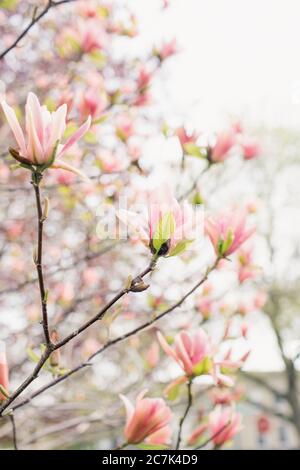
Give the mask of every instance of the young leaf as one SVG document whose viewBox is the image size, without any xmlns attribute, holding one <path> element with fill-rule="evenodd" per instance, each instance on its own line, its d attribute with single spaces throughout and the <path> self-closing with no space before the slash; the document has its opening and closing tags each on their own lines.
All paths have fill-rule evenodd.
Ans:
<svg viewBox="0 0 300 470">
<path fill-rule="evenodd" d="M 174 217 L 172 213 L 168 212 L 160 219 L 155 230 L 153 237 L 153 245 L 157 253 L 159 251 L 162 245 L 170 239 L 173 234 L 175 230 L 175 221 Z"/>
</svg>

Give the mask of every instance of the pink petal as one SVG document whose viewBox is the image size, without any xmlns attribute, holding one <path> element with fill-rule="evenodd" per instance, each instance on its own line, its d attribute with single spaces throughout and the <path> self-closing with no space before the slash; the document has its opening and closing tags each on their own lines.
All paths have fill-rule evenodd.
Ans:
<svg viewBox="0 0 300 470">
<path fill-rule="evenodd" d="M 91 117 L 89 116 L 85 123 L 69 138 L 59 153 L 58 157 L 60 157 L 71 147 L 89 130 L 91 123 Z"/>
<path fill-rule="evenodd" d="M 19 148 L 21 152 L 21 156 L 26 157 L 27 155 L 25 140 L 23 132 L 20 126 L 15 113 L 12 107 L 11 107 L 4 101 L 2 101 L 1 104 L 5 115 L 11 129 L 19 146 Z"/>
<path fill-rule="evenodd" d="M 87 182 L 90 182 L 90 179 L 82 172 L 78 169 L 67 163 L 61 160 L 57 160 L 52 164 L 51 168 L 56 169 L 61 169 L 72 172 L 73 173 L 79 176 Z"/>
</svg>

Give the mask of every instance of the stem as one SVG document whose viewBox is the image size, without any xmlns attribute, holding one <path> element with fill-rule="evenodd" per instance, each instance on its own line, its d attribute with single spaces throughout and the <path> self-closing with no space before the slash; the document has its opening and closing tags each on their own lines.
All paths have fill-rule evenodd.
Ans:
<svg viewBox="0 0 300 470">
<path fill-rule="evenodd" d="M 39 185 L 42 178 L 42 175 L 39 173 L 32 173 L 32 184 L 34 188 L 35 192 L 37 209 L 38 221 L 38 241 L 37 252 L 35 261 L 38 277 L 42 310 L 42 322 L 46 344 L 47 346 L 51 346 L 51 341 L 50 337 L 48 321 L 47 302 L 47 295 L 44 282 L 42 262 L 43 250 L 43 230 L 44 220 L 40 194 L 40 189 Z"/>
<path fill-rule="evenodd" d="M 132 330 L 108 342 L 97 351 L 90 356 L 87 361 L 77 366 L 64 375 L 50 382 L 37 390 L 31 395 L 18 403 L 11 408 L 14 410 L 20 408 L 30 402 L 31 400 L 57 384 L 65 380 L 75 373 L 91 365 L 90 361 L 110 347 L 121 342 L 138 333 L 148 328 L 165 316 L 169 314 L 177 308 L 181 306 L 183 302 L 201 286 L 207 279 L 210 272 L 214 270 L 219 262 L 220 258 L 217 258 L 214 264 L 206 270 L 206 272 L 202 278 L 179 300 L 155 317 Z M 6 404 L 0 407 L 0 417 L 6 406 Z M 54 345 L 53 350 L 60 348 L 60 343 Z M 14 399 L 18 396 L 17 394 Z"/>
<path fill-rule="evenodd" d="M 192 392 L 191 387 L 192 389 L 192 378 L 189 378 L 189 380 L 187 384 L 188 400 L 186 408 L 183 415 L 180 420 L 179 425 L 179 429 L 178 433 L 176 446 L 175 448 L 177 451 L 180 447 L 182 431 L 182 428 L 189 411 L 192 405 L 193 401 Z"/>
<path fill-rule="evenodd" d="M 11 423 L 12 423 L 13 441 L 14 450 L 20 450 L 18 449 L 17 436 L 17 432 L 15 420 L 13 413 L 10 416 Z"/>
<path fill-rule="evenodd" d="M 6 49 L 0 53 L 0 61 L 12 50 L 16 47 L 19 43 L 27 34 L 36 23 L 46 15 L 51 8 L 59 6 L 66 3 L 69 3 L 77 0 L 62 0 L 58 1 L 48 0 L 48 2 L 43 10 L 37 16 L 34 14 L 32 19 L 30 23 L 28 25 L 20 34 L 12 44 Z"/>
<path fill-rule="evenodd" d="M 107 304 L 89 321 L 83 324 L 80 328 L 69 335 L 61 341 L 55 344 L 51 342 L 46 345 L 46 348 L 34 370 L 20 386 L 0 408 L 0 418 L 3 414 L 3 411 L 6 410 L 13 401 L 37 378 L 40 371 L 50 356 L 53 351 L 57 350 L 77 336 L 86 329 L 97 321 L 101 319 L 109 309 L 112 306 L 122 297 L 127 293 L 130 292 L 130 287 L 123 289 Z M 149 273 L 152 272 L 155 266 L 155 261 L 151 260 L 150 265 L 131 281 L 133 282 L 143 277 Z M 88 360 L 86 363 L 82 364 L 63 376 L 55 380 L 55 383 L 57 383 L 71 375 L 75 372 L 89 365 Z M 50 386 L 43 387 L 43 391 L 53 385 L 52 381 Z M 28 403 L 31 398 L 29 398 L 24 401 Z M 33 396 L 36 396 L 40 393 L 37 393 Z M 39 190 L 37 194 L 39 195 Z"/>
</svg>

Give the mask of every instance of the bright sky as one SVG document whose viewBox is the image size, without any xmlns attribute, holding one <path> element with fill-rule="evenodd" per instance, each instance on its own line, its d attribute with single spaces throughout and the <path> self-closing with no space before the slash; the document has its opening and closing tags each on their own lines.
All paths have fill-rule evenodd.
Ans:
<svg viewBox="0 0 300 470">
<path fill-rule="evenodd" d="M 149 44 L 160 35 L 167 38 L 176 36 L 182 51 L 168 68 L 168 100 L 173 106 L 174 111 L 190 119 L 195 126 L 202 127 L 218 125 L 228 118 L 228 113 L 246 116 L 246 120 L 255 123 L 259 121 L 266 125 L 298 125 L 300 121 L 300 61 L 299 57 L 300 33 L 299 23 L 300 13 L 300 0 L 170 0 L 171 7 L 163 12 L 159 8 L 163 0 L 129 0 L 139 15 L 142 32 Z"/>
</svg>

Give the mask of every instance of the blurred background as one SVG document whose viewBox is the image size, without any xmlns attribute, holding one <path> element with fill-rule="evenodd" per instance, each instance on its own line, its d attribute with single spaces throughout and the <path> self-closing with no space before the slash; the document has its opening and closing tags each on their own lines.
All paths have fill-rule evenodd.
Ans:
<svg viewBox="0 0 300 470">
<path fill-rule="evenodd" d="M 108 240 L 101 236 L 106 222 L 98 215 L 101 204 L 116 207 L 121 194 L 133 203 L 140 193 L 167 181 L 178 195 L 186 194 L 189 202 L 208 211 L 240 205 L 246 208 L 257 230 L 245 279 L 240 277 L 241 255 L 212 276 L 212 290 L 200 292 L 156 327 L 111 348 L 99 356 L 92 367 L 41 395 L 15 413 L 22 448 L 108 448 L 117 444 L 124 417 L 118 394 L 135 392 L 143 386 L 159 394 L 178 372 L 155 346 L 156 328 L 162 328 L 171 335 L 180 329 L 203 325 L 212 336 L 220 338 L 229 318 L 234 320 L 233 330 L 247 329 L 247 338 L 235 338 L 230 346 L 237 356 L 251 349 L 251 354 L 237 375 L 237 407 L 243 416 L 243 428 L 235 438 L 231 449 L 292 449 L 300 446 L 300 398 L 299 243 L 300 227 L 299 186 L 300 64 L 298 59 L 300 3 L 295 0 L 272 0 L 244 2 L 237 0 L 151 0 L 95 2 L 102 8 L 94 39 L 98 45 L 91 50 L 84 50 L 84 30 L 91 19 L 85 2 L 72 2 L 49 12 L 0 63 L 1 93 L 16 110 L 20 119 L 27 93 L 32 89 L 50 108 L 67 101 L 70 112 L 69 132 L 94 108 L 94 125 L 83 146 L 76 148 L 69 157 L 93 179 L 93 187 L 64 172 L 49 172 L 43 186 L 51 202 L 50 220 L 46 225 L 46 277 L 49 288 L 49 308 L 51 323 L 62 337 L 94 313 L 125 281 L 129 274 L 137 272 L 148 262 L 144 247 L 130 241 Z M 1 247 L 0 296 L 0 340 L 5 342 L 10 366 L 11 388 L 15 388 L 32 368 L 42 339 L 39 322 L 39 303 L 32 256 L 35 233 L 35 209 L 27 172 L 9 170 L 13 160 L 7 156 L 7 143 L 12 141 L 9 129 L 1 115 L 0 134 Z M 127 332 L 180 297 L 214 256 L 208 242 L 202 240 L 181 258 L 166 260 L 152 276 L 150 288 L 138 296 L 126 297 L 108 316 L 101 328 L 94 326 L 63 351 L 60 365 L 67 370 L 83 361 L 112 339 Z M 182 125 L 190 135 L 194 130 L 202 140 L 238 126 L 259 149 L 258 156 L 249 159 L 237 149 L 232 149 L 232 157 L 204 172 L 202 160 L 190 154 L 182 169 L 182 149 L 176 131 Z M 31 19 L 35 8 L 42 9 L 47 2 L 1 0 L 0 5 L 0 47 L 4 50 Z M 208 385 L 199 381 L 195 410 L 190 417 L 190 427 L 213 405 L 222 399 L 202 394 Z M 11 423 L 4 420 L 0 427 L 0 441 L 3 448 L 9 447 Z M 32 387 L 31 393 L 48 382 L 57 371 L 47 370 Z M 141 69 L 150 71 L 151 85 L 140 91 Z M 99 97 L 92 105 L 86 98 L 88 90 Z M 174 408 L 181 411 L 181 392 L 174 402 Z"/>
</svg>

